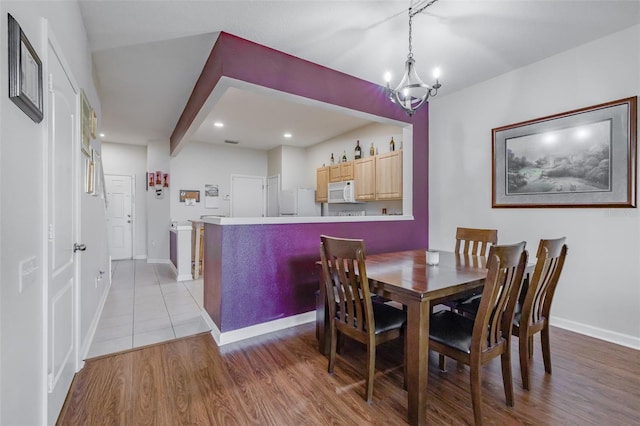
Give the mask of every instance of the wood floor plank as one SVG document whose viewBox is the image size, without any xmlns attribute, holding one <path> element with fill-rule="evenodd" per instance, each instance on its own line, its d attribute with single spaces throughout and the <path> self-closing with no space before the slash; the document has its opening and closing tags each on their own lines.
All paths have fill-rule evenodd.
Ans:
<svg viewBox="0 0 640 426">
<path fill-rule="evenodd" d="M 343 354 L 338 356 L 334 375 L 327 374 L 327 359 L 318 352 L 313 323 L 218 348 L 209 333 L 88 361 L 76 376 L 59 420 L 58 425 L 322 425 L 330 424 L 387 425 L 406 424 L 407 398 L 403 389 L 402 342 L 389 342 L 378 347 L 373 404 L 364 401 L 364 347 L 346 339 Z M 516 338 L 512 360 L 515 407 L 506 407 L 499 359 L 482 369 L 483 418 L 487 424 L 514 425 L 640 425 L 640 352 L 552 327 L 551 335 L 553 375 L 545 374 L 539 343 L 536 338 L 531 370 L 531 391 L 523 391 L 519 371 Z M 449 360 L 447 373 L 438 372 L 437 354 L 430 356 L 427 419 L 432 425 L 456 425 L 473 424 L 468 368 Z"/>
</svg>

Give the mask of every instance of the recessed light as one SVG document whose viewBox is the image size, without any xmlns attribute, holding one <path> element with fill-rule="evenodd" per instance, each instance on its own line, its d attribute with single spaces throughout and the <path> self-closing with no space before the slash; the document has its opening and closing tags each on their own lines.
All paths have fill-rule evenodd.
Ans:
<svg viewBox="0 0 640 426">
<path fill-rule="evenodd" d="M 99 135 L 102 139 L 103 137 L 104 139 L 105 135 L 104 133 L 100 133 Z"/>
<path fill-rule="evenodd" d="M 284 133 L 283 137 L 284 136 L 286 138 L 291 138 L 292 136 L 292 134 L 290 133 Z"/>
<path fill-rule="evenodd" d="M 217 127 L 222 128 L 220 127 L 224 127 L 224 123 L 220 122 L 214 122 L 214 126 Z"/>
</svg>

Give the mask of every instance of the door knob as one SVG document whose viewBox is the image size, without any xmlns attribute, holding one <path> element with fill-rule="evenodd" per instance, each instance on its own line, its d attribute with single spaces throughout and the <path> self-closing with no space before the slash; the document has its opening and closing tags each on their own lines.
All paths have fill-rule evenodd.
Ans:
<svg viewBox="0 0 640 426">
<path fill-rule="evenodd" d="M 84 251 L 86 250 L 86 246 L 85 244 L 81 244 L 75 243 L 73 249 L 74 253 L 78 251 Z"/>
<path fill-rule="evenodd" d="M 127 220 L 127 223 L 131 223 L 131 220 Z"/>
</svg>

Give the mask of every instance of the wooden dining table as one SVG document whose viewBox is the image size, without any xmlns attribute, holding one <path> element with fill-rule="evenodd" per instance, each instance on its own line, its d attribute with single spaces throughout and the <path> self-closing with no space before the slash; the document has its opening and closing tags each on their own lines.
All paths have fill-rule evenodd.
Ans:
<svg viewBox="0 0 640 426">
<path fill-rule="evenodd" d="M 406 306 L 407 316 L 406 337 L 408 349 L 405 360 L 407 364 L 408 419 L 411 425 L 426 425 L 429 346 L 429 322 L 432 305 L 436 304 L 482 287 L 487 274 L 485 256 L 476 256 L 440 251 L 439 264 L 435 266 L 426 265 L 425 249 L 366 255 L 366 271 L 373 293 L 400 303 Z M 327 319 L 324 307 L 326 299 L 324 287 L 321 284 L 317 316 L 317 330 L 322 353 L 328 353 L 328 327 L 324 328 L 324 323 Z"/>
</svg>

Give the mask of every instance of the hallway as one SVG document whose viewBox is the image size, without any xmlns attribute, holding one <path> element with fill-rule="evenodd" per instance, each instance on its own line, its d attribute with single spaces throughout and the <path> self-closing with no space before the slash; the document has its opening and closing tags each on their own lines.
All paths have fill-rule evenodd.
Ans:
<svg viewBox="0 0 640 426">
<path fill-rule="evenodd" d="M 120 260 L 112 262 L 112 284 L 87 358 L 91 358 L 208 331 L 211 330 L 202 318 L 203 294 L 203 279 L 177 282 L 170 266 L 166 264 L 149 264 L 144 260 Z"/>
</svg>

